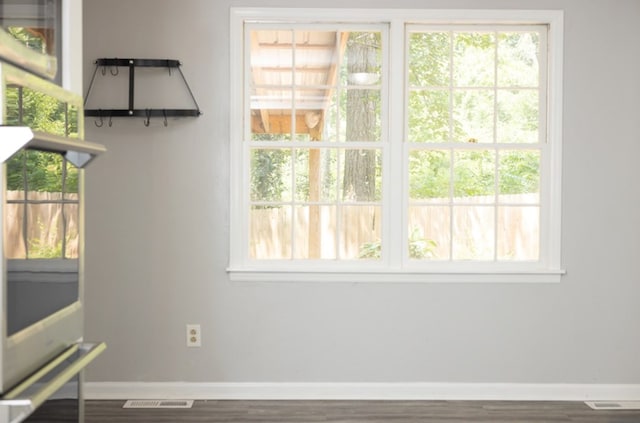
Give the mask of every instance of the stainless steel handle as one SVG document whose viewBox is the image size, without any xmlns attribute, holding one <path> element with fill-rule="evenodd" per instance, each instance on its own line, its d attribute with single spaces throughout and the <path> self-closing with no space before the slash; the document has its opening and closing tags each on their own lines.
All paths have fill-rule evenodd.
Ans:
<svg viewBox="0 0 640 423">
<path fill-rule="evenodd" d="M 2 133 L 3 143 L 0 147 L 0 161 L 4 162 L 17 152 L 20 148 L 35 148 L 47 151 L 58 152 L 62 154 L 77 167 L 84 167 L 94 158 L 106 151 L 106 149 L 103 145 L 91 142 L 78 140 L 33 130 L 31 128 L 22 126 L 0 126 L 0 133 Z"/>
<path fill-rule="evenodd" d="M 106 344 L 102 342 L 97 344 L 84 344 L 72 346 L 42 368 L 31 377 L 3 396 L 0 400 L 0 423 L 17 423 L 22 421 L 90 363 L 106 349 Z M 26 390 L 72 355 L 80 350 L 81 356 L 67 366 L 42 387 L 32 394 L 24 397 L 20 396 Z"/>
<path fill-rule="evenodd" d="M 55 135 L 38 131 L 33 131 L 34 135 L 32 141 L 27 145 L 30 147 L 43 148 L 41 149 L 63 152 L 70 151 L 74 151 L 98 155 L 105 152 L 106 149 L 103 145 L 92 142 L 79 140 Z"/>
<path fill-rule="evenodd" d="M 78 351 L 79 348 L 79 344 L 74 344 L 45 365 L 29 377 L 13 388 L 2 397 L 3 400 L 9 400 L 17 398 L 26 390 L 43 377 L 52 371 L 65 360 Z"/>
</svg>

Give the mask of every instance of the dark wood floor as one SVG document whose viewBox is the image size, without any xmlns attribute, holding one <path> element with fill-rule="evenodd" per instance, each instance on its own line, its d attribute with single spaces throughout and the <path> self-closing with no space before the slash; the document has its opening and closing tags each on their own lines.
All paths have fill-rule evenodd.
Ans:
<svg viewBox="0 0 640 423">
<path fill-rule="evenodd" d="M 548 422 L 613 423 L 640 423 L 640 410 L 616 410 L 610 411 L 594 410 L 581 402 L 464 401 L 283 401 L 210 400 L 206 401 L 196 401 L 191 409 L 122 409 L 123 401 L 86 401 L 86 423 L 155 423 L 170 422 L 174 423 L 207 422 L 265 423 L 288 422 L 302 423 L 311 422 L 356 423 L 374 422 L 379 423 L 456 422 L 537 423 Z"/>
</svg>

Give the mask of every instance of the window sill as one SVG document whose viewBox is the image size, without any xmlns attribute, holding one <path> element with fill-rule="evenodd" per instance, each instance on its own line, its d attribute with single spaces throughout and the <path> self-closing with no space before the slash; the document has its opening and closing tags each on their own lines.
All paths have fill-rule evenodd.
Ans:
<svg viewBox="0 0 640 423">
<path fill-rule="evenodd" d="M 284 270 L 276 269 L 270 270 L 262 269 L 232 268 L 227 269 L 231 281 L 238 282 L 324 282 L 357 283 L 558 283 L 566 272 L 562 269 L 523 271 L 464 271 L 456 272 L 394 271 L 382 270 L 374 271 L 350 270 L 346 271 L 342 270 L 329 271 L 323 270 Z"/>
</svg>

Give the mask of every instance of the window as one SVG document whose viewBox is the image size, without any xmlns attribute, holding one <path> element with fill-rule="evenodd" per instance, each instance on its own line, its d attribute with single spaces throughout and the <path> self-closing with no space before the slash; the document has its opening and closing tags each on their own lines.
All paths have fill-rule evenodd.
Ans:
<svg viewBox="0 0 640 423">
<path fill-rule="evenodd" d="M 231 279 L 269 280 L 492 281 L 551 281 L 559 279 L 560 201 L 561 12 L 359 10 L 348 14 L 343 10 L 273 9 L 232 9 L 232 51 L 243 54 L 232 58 L 231 161 L 235 165 L 231 177 Z M 346 22 L 343 16 L 360 16 Z"/>
<path fill-rule="evenodd" d="M 54 80 L 57 84 L 61 84 L 62 76 L 62 19 L 63 7 L 62 0 L 2 0 L 0 4 L 0 28 L 7 32 L 8 37 L 3 39 L 3 44 L 12 42 L 12 38 L 19 42 L 3 49 L 3 53 L 10 55 L 3 58 L 28 67 L 31 70 Z M 23 47 L 19 53 L 14 53 L 13 49 Z"/>
</svg>

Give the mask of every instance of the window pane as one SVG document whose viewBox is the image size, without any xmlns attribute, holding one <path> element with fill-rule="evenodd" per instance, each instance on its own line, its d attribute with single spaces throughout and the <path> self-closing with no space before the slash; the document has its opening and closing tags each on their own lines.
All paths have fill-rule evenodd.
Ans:
<svg viewBox="0 0 640 423">
<path fill-rule="evenodd" d="M 6 186 L 8 191 L 21 191 L 21 195 L 20 199 L 24 199 L 25 189 L 26 189 L 25 182 L 25 173 L 24 169 L 26 157 L 26 151 L 21 149 L 9 159 L 6 161 L 6 180 L 7 178 Z"/>
<path fill-rule="evenodd" d="M 250 210 L 249 223 L 250 227 L 249 236 L 249 257 L 252 259 L 290 259 L 292 252 L 291 230 L 292 226 L 291 206 L 253 206 Z"/>
<path fill-rule="evenodd" d="M 500 207 L 498 210 L 498 250 L 497 254 L 499 260 L 539 260 L 540 223 L 539 207 Z"/>
<path fill-rule="evenodd" d="M 336 201 L 338 192 L 337 186 L 338 172 L 338 157 L 337 150 L 331 149 L 301 149 L 296 152 L 295 178 L 296 186 L 296 201 L 314 202 L 323 201 Z"/>
<path fill-rule="evenodd" d="M 348 38 L 343 54 L 341 75 L 346 75 L 346 79 L 342 78 L 342 84 L 346 83 L 350 85 L 361 86 L 371 86 L 378 85 L 381 80 L 382 51 L 381 38 L 381 32 L 357 31 L 348 32 Z"/>
<path fill-rule="evenodd" d="M 256 137 L 255 134 L 268 134 L 267 139 L 289 140 L 292 136 L 299 140 L 321 140 L 324 123 L 324 111 L 336 80 L 335 72 L 328 71 L 337 67 L 337 58 L 335 54 L 337 33 L 333 31 L 291 31 L 265 30 L 251 32 L 251 66 L 250 83 L 253 87 L 251 101 L 251 126 L 254 140 L 265 140 L 265 136 Z"/>
<path fill-rule="evenodd" d="M 68 104 L 68 137 L 77 139 L 79 136 L 79 125 L 80 121 L 78 107 L 73 105 Z"/>
<path fill-rule="evenodd" d="M 453 111 L 454 139 L 460 142 L 483 143 L 492 143 L 494 139 L 494 92 L 491 90 L 456 90 L 454 93 L 454 100 Z"/>
<path fill-rule="evenodd" d="M 270 86 L 288 86 L 292 85 L 293 79 L 293 35 L 292 31 L 286 30 L 267 30 L 263 31 L 250 31 L 250 42 L 251 46 L 250 55 L 250 59 L 251 81 L 253 85 Z M 263 68 L 276 69 L 276 71 L 266 73 L 262 71 Z"/>
<path fill-rule="evenodd" d="M 449 32 L 427 32 L 425 33 L 411 33 L 409 40 L 409 83 L 412 86 L 423 87 L 448 87 L 450 84 L 450 50 L 451 38 Z"/>
<path fill-rule="evenodd" d="M 252 91 L 251 106 L 251 126 L 252 140 L 258 141 L 277 140 L 290 140 L 292 134 L 293 126 L 292 108 L 293 102 L 292 98 L 293 92 L 291 89 L 256 88 Z"/>
<path fill-rule="evenodd" d="M 338 32 L 334 31 L 306 30 L 300 30 L 295 32 L 294 70 L 295 78 L 295 84 L 298 86 L 319 86 L 336 85 L 335 73 L 327 72 L 328 68 L 336 67 L 338 57 L 335 53 L 337 42 Z"/>
<path fill-rule="evenodd" d="M 14 203 L 4 203 L 5 210 L 4 229 L 6 234 L 4 237 L 4 245 L 5 257 L 8 259 L 27 259 L 23 228 L 24 216 L 24 204 Z M 7 191 L 7 201 L 15 200 L 24 201 L 24 191 Z"/>
<path fill-rule="evenodd" d="M 472 206 L 453 207 L 453 260 L 494 260 L 495 229 L 495 211 L 494 207 Z"/>
<path fill-rule="evenodd" d="M 35 130 L 61 136 L 66 136 L 68 131 L 67 126 L 67 104 L 56 98 L 43 92 L 42 90 L 35 90 L 27 87 L 17 86 L 7 86 L 6 99 L 6 123 L 13 125 L 23 125 L 28 126 Z"/>
<path fill-rule="evenodd" d="M 450 152 L 446 151 L 416 150 L 412 150 L 409 156 L 409 195 L 411 200 L 417 200 L 433 202 L 449 202 L 451 181 L 450 180 L 451 175 L 450 168 Z"/>
<path fill-rule="evenodd" d="M 539 143 L 539 102 L 537 90 L 499 90 L 497 96 L 497 107 L 498 125 L 497 130 L 498 142 L 507 143 Z"/>
<path fill-rule="evenodd" d="M 446 90 L 415 90 L 409 92 L 408 117 L 408 139 L 412 142 L 448 142 L 450 139 L 450 93 Z"/>
<path fill-rule="evenodd" d="M 250 197 L 252 201 L 270 202 L 289 201 L 291 198 L 292 189 L 291 184 L 291 149 L 251 149 L 251 165 L 250 169 L 251 185 Z"/>
<path fill-rule="evenodd" d="M 361 202 L 380 201 L 382 197 L 382 180 L 381 151 L 372 149 L 343 149 L 341 153 L 340 161 L 343 165 L 340 184 L 341 190 L 341 200 L 347 202 Z"/>
<path fill-rule="evenodd" d="M 64 194 L 65 199 L 70 200 L 78 200 L 78 182 L 79 174 L 78 169 L 70 163 L 66 161 L 66 173 L 64 183 Z"/>
<path fill-rule="evenodd" d="M 540 151 L 519 151 L 504 151 L 500 152 L 499 165 L 499 201 L 503 203 L 521 204 L 528 203 L 538 203 L 540 191 Z"/>
<path fill-rule="evenodd" d="M 331 96 L 331 102 L 328 106 L 325 116 L 324 139 L 330 141 L 346 140 L 346 127 L 345 104 L 346 96 L 340 95 L 334 92 Z"/>
<path fill-rule="evenodd" d="M 339 258 L 344 259 L 379 259 L 382 251 L 380 240 L 381 240 L 381 208 L 378 206 L 345 206 L 341 208 L 340 214 L 339 235 L 340 250 Z"/>
<path fill-rule="evenodd" d="M 66 258 L 78 258 L 79 254 L 78 248 L 79 246 L 78 218 L 79 218 L 78 209 L 78 204 L 64 204 L 65 235 L 63 249 L 65 259 Z"/>
<path fill-rule="evenodd" d="M 410 259 L 419 259 L 446 260 L 450 259 L 451 229 L 451 211 L 450 207 L 444 206 L 429 206 L 425 207 L 409 207 L 409 226 L 408 230 L 409 252 Z"/>
<path fill-rule="evenodd" d="M 539 34 L 536 32 L 504 32 L 499 34 L 498 39 L 498 85 L 502 87 L 537 87 L 539 84 Z"/>
<path fill-rule="evenodd" d="M 495 82 L 495 38 L 493 33 L 460 32 L 454 34 L 453 58 L 453 64 L 454 84 L 459 87 L 484 87 L 493 86 Z"/>
<path fill-rule="evenodd" d="M 62 204 L 50 203 L 45 205 L 41 204 L 26 204 L 27 216 L 27 256 L 29 259 L 62 258 L 63 254 L 62 250 L 64 233 L 63 224 Z M 43 201 L 50 201 L 49 197 L 51 193 L 38 193 L 43 197 Z"/>
<path fill-rule="evenodd" d="M 323 109 L 329 102 L 325 95 L 325 89 L 295 89 L 295 114 L 294 116 L 296 132 L 296 139 L 301 141 L 320 140 L 324 138 L 323 130 L 324 124 L 324 113 Z"/>
<path fill-rule="evenodd" d="M 346 120 L 345 125 L 345 131 L 346 141 L 380 141 L 381 137 L 381 104 L 380 89 L 349 89 L 342 94 L 346 97 L 342 101 L 345 106 L 344 116 Z"/>
<path fill-rule="evenodd" d="M 340 90 L 331 97 L 331 102 L 326 113 L 326 128 L 323 138 L 330 141 L 380 141 L 382 136 L 381 109 L 381 95 L 379 89 L 359 89 L 351 88 Z"/>
<path fill-rule="evenodd" d="M 335 259 L 337 254 L 336 247 L 336 206 L 327 206 L 309 205 L 307 206 L 296 207 L 296 214 L 294 248 L 294 259 Z"/>
<path fill-rule="evenodd" d="M 27 150 L 25 163 L 27 175 L 27 183 L 28 197 L 37 196 L 39 192 L 49 192 L 58 194 L 54 200 L 61 200 L 63 173 L 63 157 L 57 153 L 52 153 L 36 150 Z"/>
<path fill-rule="evenodd" d="M 455 201 L 459 201 L 475 203 L 485 203 L 494 201 L 495 187 L 495 153 L 491 151 L 457 151 L 454 155 L 454 193 Z"/>
<path fill-rule="evenodd" d="M 380 91 L 382 75 L 382 59 L 381 32 L 354 31 L 349 34 L 344 50 L 341 69 L 343 87 L 340 92 L 340 111 L 345 123 L 345 138 L 340 140 L 353 141 L 379 141 L 381 137 L 381 96 Z"/>
</svg>

